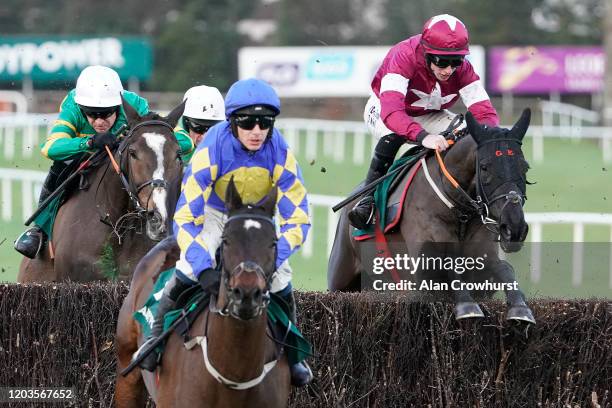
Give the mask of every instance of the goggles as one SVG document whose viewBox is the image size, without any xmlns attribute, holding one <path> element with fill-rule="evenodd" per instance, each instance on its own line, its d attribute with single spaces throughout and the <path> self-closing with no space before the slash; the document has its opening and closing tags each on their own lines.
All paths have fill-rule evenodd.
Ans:
<svg viewBox="0 0 612 408">
<path fill-rule="evenodd" d="M 186 117 L 184 117 L 183 120 L 185 127 L 187 131 L 192 130 L 196 133 L 201 134 L 205 133 L 213 126 L 220 121 L 200 121 Z"/>
<path fill-rule="evenodd" d="M 429 61 L 438 67 L 443 69 L 448 67 L 457 68 L 463 63 L 464 57 L 446 58 L 442 56 L 432 54 L 428 54 Z"/>
<path fill-rule="evenodd" d="M 274 124 L 275 118 L 274 116 L 252 115 L 238 115 L 232 117 L 233 123 L 239 127 L 246 130 L 252 130 L 257 123 L 259 125 L 260 129 L 265 130 L 271 128 Z"/>
<path fill-rule="evenodd" d="M 92 107 L 80 106 L 80 109 L 83 114 L 84 115 L 93 119 L 106 119 L 113 115 L 116 111 L 117 113 L 118 107 L 112 107 L 102 108 Z"/>
</svg>

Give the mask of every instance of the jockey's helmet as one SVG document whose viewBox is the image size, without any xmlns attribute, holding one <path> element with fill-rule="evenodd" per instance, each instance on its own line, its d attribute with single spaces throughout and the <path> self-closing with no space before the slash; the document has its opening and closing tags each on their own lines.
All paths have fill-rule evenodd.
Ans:
<svg viewBox="0 0 612 408">
<path fill-rule="evenodd" d="M 223 97 L 217 88 L 203 85 L 189 88 L 182 99 L 186 101 L 185 109 L 183 115 L 191 119 L 201 120 L 220 121 L 225 120 L 225 110 Z"/>
<path fill-rule="evenodd" d="M 431 18 L 424 24 L 420 42 L 424 48 L 426 54 L 439 55 L 447 55 L 464 56 L 469 54 L 469 37 L 467 29 L 463 23 L 455 17 L 448 14 L 442 14 Z"/>
<path fill-rule="evenodd" d="M 77 104 L 82 106 L 94 108 L 103 108 L 119 106 L 122 102 L 121 98 L 121 94 L 123 87 L 117 72 L 110 68 L 103 66 L 97 65 L 87 67 L 82 71 L 77 80 L 75 95 L 74 99 Z"/>
<path fill-rule="evenodd" d="M 248 115 L 264 115 L 275 116 L 280 113 L 280 100 L 275 90 L 265 82 L 258 79 L 252 78 L 250 79 L 240 80 L 234 83 L 230 88 L 226 96 L 225 103 L 225 113 L 227 118 L 235 114 Z"/>
</svg>

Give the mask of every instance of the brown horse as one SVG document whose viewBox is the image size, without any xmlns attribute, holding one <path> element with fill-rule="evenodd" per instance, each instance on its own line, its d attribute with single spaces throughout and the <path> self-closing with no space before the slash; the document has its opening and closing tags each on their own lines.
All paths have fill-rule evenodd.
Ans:
<svg viewBox="0 0 612 408">
<path fill-rule="evenodd" d="M 115 399 L 117 408 L 145 406 L 148 391 L 159 407 L 195 406 L 218 407 L 283 407 L 287 405 L 290 388 L 289 367 L 284 353 L 279 357 L 275 344 L 267 336 L 267 307 L 270 283 L 275 266 L 276 252 L 276 233 L 272 219 L 276 201 L 276 188 L 271 191 L 262 207 L 243 204 L 232 181 L 226 193 L 226 206 L 230 213 L 224 229 L 221 256 L 223 268 L 218 298 L 212 297 L 210 307 L 197 318 L 190 331 L 191 337 L 197 339 L 199 346 L 188 349 L 179 336 L 172 334 L 168 339 L 157 375 L 137 368 L 124 377 L 120 373 L 130 362 L 133 354 L 144 340 L 139 327 L 132 314 L 143 306 L 153 287 L 153 282 L 161 271 L 173 266 L 179 255 L 178 245 L 171 237 L 162 241 L 145 256 L 136 268 L 129 293 L 124 302 L 119 315 L 116 338 L 117 372 Z"/>
<path fill-rule="evenodd" d="M 179 193 L 182 170 L 179 145 L 172 131 L 184 109 L 184 103 L 175 108 L 166 118 L 152 112 L 142 117 L 124 100 L 123 107 L 126 114 L 130 131 L 120 144 L 114 154 L 114 160 L 118 165 L 119 175 L 114 169 L 106 153 L 101 152 L 100 161 L 91 165 L 87 177 L 89 188 L 76 190 L 60 208 L 54 223 L 52 240 L 39 253 L 35 259 L 23 258 L 18 277 L 19 282 L 72 280 L 77 281 L 105 280 L 114 277 L 125 279 L 130 277 L 137 262 L 169 231 L 172 215 Z"/>
<path fill-rule="evenodd" d="M 522 208 L 525 199 L 527 163 L 521 149 L 521 142 L 529 125 L 530 111 L 526 109 L 512 130 L 480 126 L 468 112 L 467 117 L 467 129 L 470 134 L 459 139 L 439 162 L 433 155 L 421 161 L 422 165 L 414 177 L 403 204 L 400 226 L 385 236 L 391 245 L 415 261 L 433 261 L 430 269 L 423 267 L 406 275 L 417 286 L 405 287 L 410 295 L 438 299 L 441 294 L 450 295 L 455 302 L 456 319 L 485 316 L 472 296 L 491 296 L 496 289 L 478 291 L 466 283 L 483 282 L 500 283 L 505 291 L 509 308 L 506 319 L 536 323 L 516 280 L 512 265 L 498 257 L 498 241 L 504 252 L 514 252 L 520 249 L 528 231 Z M 328 266 L 328 285 L 330 290 L 358 290 L 363 287 L 371 287 L 380 276 L 373 272 L 376 259 L 384 249 L 374 248 L 374 244 L 356 242 L 351 236 L 353 229 L 349 226 L 346 208 L 341 213 Z M 481 264 L 465 273 L 450 264 L 440 268 L 441 260 L 446 261 L 448 257 L 453 261 L 472 258 Z M 395 263 L 386 272 L 398 273 Z M 432 283 L 447 284 L 433 287 L 441 290 L 432 292 Z M 381 288 L 381 283 L 377 282 L 374 289 Z M 420 286 L 425 280 L 430 286 Z"/>
</svg>

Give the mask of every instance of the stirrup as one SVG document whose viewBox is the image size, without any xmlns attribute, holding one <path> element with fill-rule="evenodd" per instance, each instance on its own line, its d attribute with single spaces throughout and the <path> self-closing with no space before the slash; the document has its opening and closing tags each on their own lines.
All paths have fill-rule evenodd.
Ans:
<svg viewBox="0 0 612 408">
<path fill-rule="evenodd" d="M 375 215 L 375 204 L 374 199 L 371 195 L 367 195 L 362 197 L 349 212 L 348 215 L 349 220 L 352 226 L 358 229 L 363 230 L 368 229 L 370 225 L 374 223 Z M 361 210 L 366 207 L 369 207 L 369 213 L 364 222 Z"/>
<path fill-rule="evenodd" d="M 23 232 L 14 242 L 14 249 L 18 252 L 27 257 L 31 259 L 34 259 L 40 251 L 45 241 L 45 235 L 43 231 L 38 226 L 34 226 Z M 31 246 L 32 242 L 31 243 L 32 239 L 38 239 L 38 244 L 35 249 Z"/>
</svg>

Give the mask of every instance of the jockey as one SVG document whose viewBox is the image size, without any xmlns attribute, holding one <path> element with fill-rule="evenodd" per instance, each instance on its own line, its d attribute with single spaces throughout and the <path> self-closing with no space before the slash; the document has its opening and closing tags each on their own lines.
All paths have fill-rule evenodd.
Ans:
<svg viewBox="0 0 612 408">
<path fill-rule="evenodd" d="M 460 97 L 467 108 L 479 122 L 492 126 L 499 125 L 499 118 L 479 77 L 465 57 L 469 52 L 468 30 L 458 18 L 445 14 L 431 17 L 425 24 L 422 33 L 411 37 L 393 46 L 385 57 L 372 82 L 372 94 L 365 107 L 364 119 L 371 133 L 379 140 L 375 148 L 365 182 L 366 185 L 385 175 L 401 145 L 406 142 L 416 143 L 430 149 L 446 150 L 449 144 L 440 133 L 446 129 L 456 115 L 448 110 Z M 373 191 L 364 196 L 348 214 L 351 224 L 357 229 L 365 229 L 374 222 L 374 200 Z"/>
<path fill-rule="evenodd" d="M 209 128 L 220 122 L 225 120 L 225 110 L 223 97 L 217 88 L 203 85 L 190 88 L 185 94 L 183 100 L 187 100 L 182 120 L 175 129 L 175 135 L 185 137 L 192 142 L 191 147 L 188 152 L 184 155 L 183 159 L 185 163 L 189 162 L 195 150 L 195 148 L 203 139 Z"/>
<path fill-rule="evenodd" d="M 39 205 L 69 176 L 67 167 L 74 159 L 80 159 L 83 153 L 96 151 L 106 146 L 113 147 L 116 142 L 114 132 L 128 122 L 122 106 L 121 96 L 142 116 L 149 112 L 148 101 L 132 92 L 124 91 L 118 74 L 113 69 L 100 65 L 85 67 L 77 79 L 76 88 L 70 91 L 61 103 L 59 116 L 46 140 L 41 146 L 42 155 L 54 161 L 40 192 Z M 23 233 L 15 242 L 15 249 L 26 257 L 35 258 L 46 238 L 40 227 L 36 225 Z M 193 147 L 188 136 L 181 140 L 177 135 L 178 142 L 183 151 L 188 151 Z"/>
<path fill-rule="evenodd" d="M 158 308 L 150 339 L 157 337 L 162 333 L 164 313 L 173 308 L 178 297 L 185 289 L 200 282 L 204 287 L 209 286 L 216 265 L 215 254 L 220 245 L 226 214 L 224 195 L 229 181 L 232 177 L 243 201 L 253 203 L 260 202 L 274 185 L 279 188 L 276 217 L 279 222 L 280 234 L 278 242 L 276 268 L 271 285 L 271 291 L 284 298 L 290 307 L 292 320 L 295 324 L 295 300 L 292 293 L 291 279 L 292 272 L 287 259 L 305 242 L 310 226 L 307 193 L 304 185 L 300 167 L 279 131 L 273 127 L 275 118 L 280 112 L 280 101 L 275 91 L 265 82 L 254 78 L 235 82 L 226 94 L 225 105 L 226 121 L 211 128 L 203 142 L 198 146 L 190 164 L 184 175 L 181 192 L 174 218 L 174 231 L 181 251 L 180 258 L 176 265 L 176 272 L 165 287 Z M 290 366 L 292 385 L 303 386 L 312 380 L 312 373 L 306 362 Z M 157 352 L 153 351 L 141 362 L 141 367 L 151 371 L 156 368 L 158 357 Z"/>
</svg>

